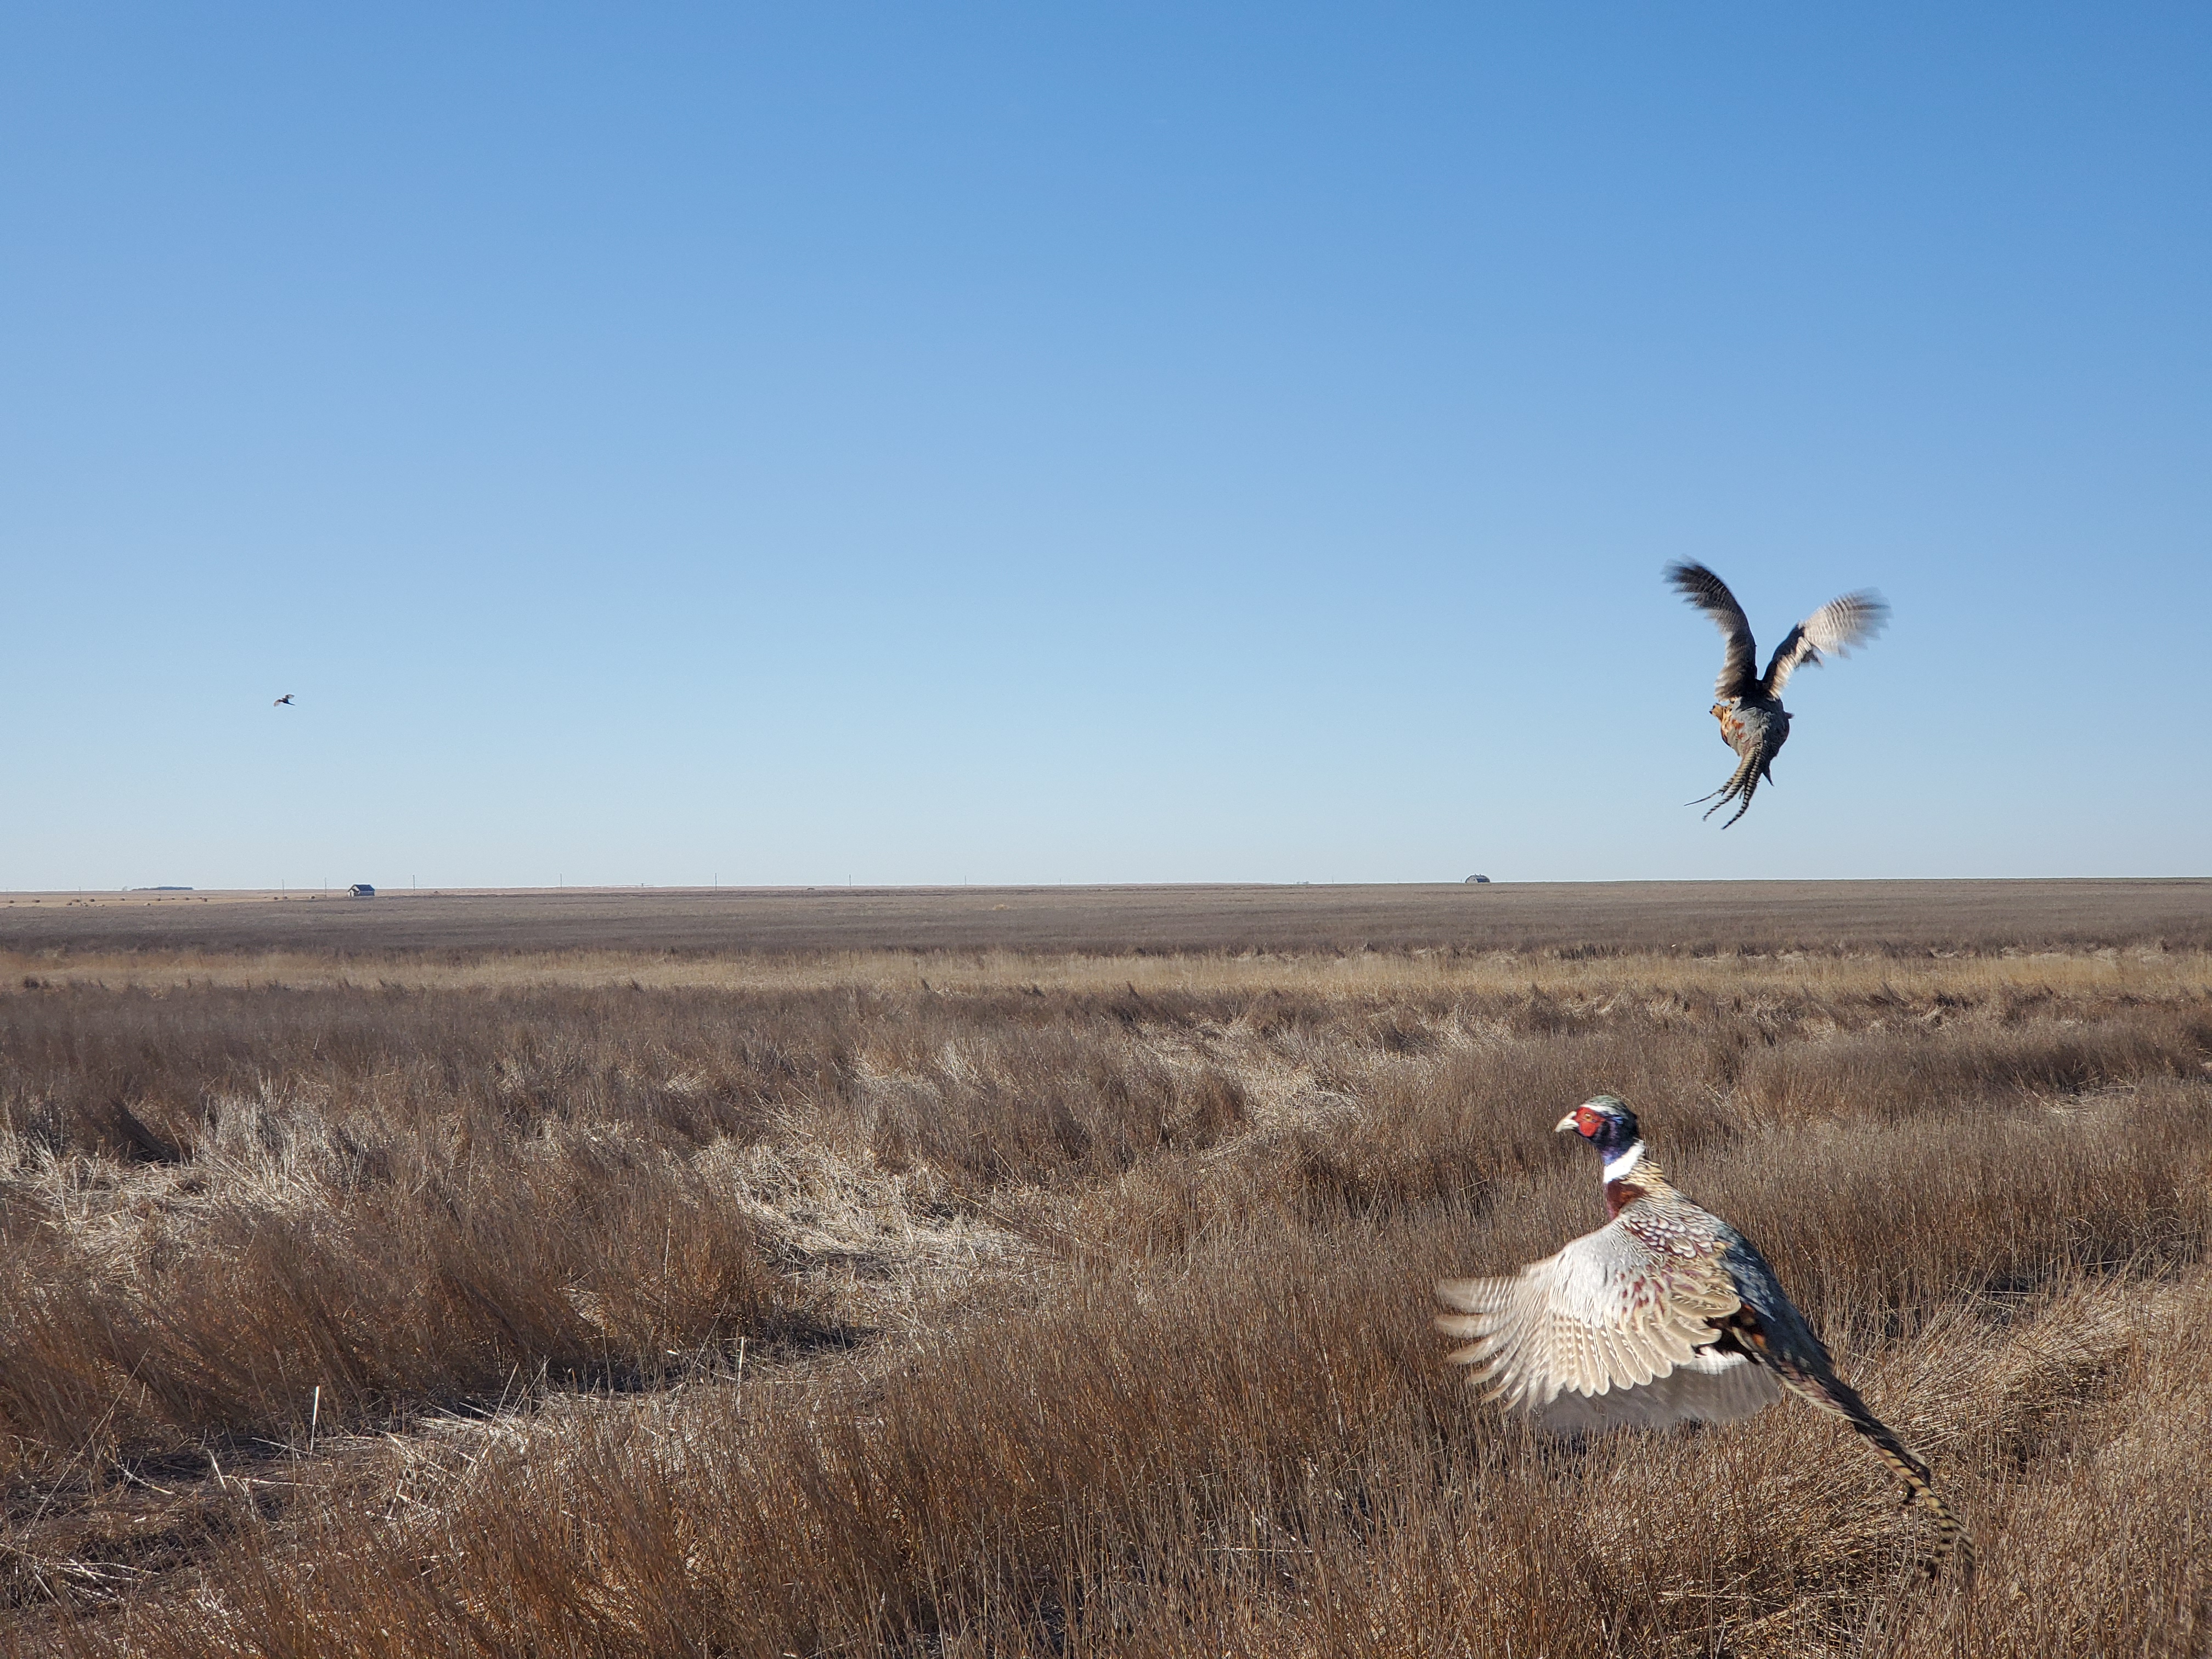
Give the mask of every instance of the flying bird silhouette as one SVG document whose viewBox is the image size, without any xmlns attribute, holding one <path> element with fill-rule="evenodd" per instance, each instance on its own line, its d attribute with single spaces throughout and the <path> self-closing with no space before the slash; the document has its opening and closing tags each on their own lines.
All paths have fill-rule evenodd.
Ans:
<svg viewBox="0 0 2212 1659">
<path fill-rule="evenodd" d="M 1785 1390 L 1848 1422 L 1906 1486 L 1908 1499 L 1929 1510 L 1940 1530 L 1931 1571 L 1957 1549 L 1972 1571 L 1972 1540 L 1934 1488 L 1929 1469 L 1835 1373 L 1831 1358 L 1763 1256 L 1740 1232 L 1674 1188 L 1646 1152 L 1634 1114 L 1616 1096 L 1597 1095 L 1555 1126 L 1581 1134 L 1601 1156 L 1609 1223 L 1510 1278 L 1445 1280 L 1436 1285 L 1437 1297 L 1460 1312 L 1435 1318 L 1440 1331 L 1472 1340 L 1447 1357 L 1475 1368 L 1472 1381 L 1489 1385 L 1484 1396 L 1533 1415 L 1540 1427 L 1562 1433 L 1740 1419 L 1780 1400 Z"/>
<path fill-rule="evenodd" d="M 275 700 L 274 706 L 296 706 L 294 702 L 294 694 L 288 693 Z"/>
<path fill-rule="evenodd" d="M 1723 738 L 1741 760 L 1724 786 L 1692 805 L 1718 797 L 1705 815 L 1708 818 L 1733 799 L 1740 803 L 1724 829 L 1743 816 L 1761 779 L 1771 782 L 1770 766 L 1789 737 L 1790 717 L 1780 702 L 1781 692 L 1796 666 L 1820 664 L 1825 651 L 1841 656 L 1878 633 L 1887 619 L 1889 608 L 1878 593 L 1868 589 L 1834 599 L 1791 629 L 1772 656 L 1763 677 L 1756 675 L 1756 644 L 1746 616 L 1723 581 L 1708 568 L 1694 562 L 1669 564 L 1665 575 L 1687 601 L 1706 612 L 1720 628 L 1725 641 L 1724 664 L 1716 683 L 1717 701 L 1709 712 L 1718 720 Z"/>
</svg>

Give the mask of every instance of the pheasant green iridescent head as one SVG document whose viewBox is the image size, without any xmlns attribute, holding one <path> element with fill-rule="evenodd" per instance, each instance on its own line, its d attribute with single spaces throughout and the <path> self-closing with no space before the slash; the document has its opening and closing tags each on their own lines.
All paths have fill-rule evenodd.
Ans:
<svg viewBox="0 0 2212 1659">
<path fill-rule="evenodd" d="M 1575 1131 L 1592 1144 L 1610 1165 L 1641 1143 L 1636 1115 L 1620 1097 L 1608 1094 L 1599 1094 L 1571 1112 L 1556 1125 L 1558 1132 Z"/>
</svg>

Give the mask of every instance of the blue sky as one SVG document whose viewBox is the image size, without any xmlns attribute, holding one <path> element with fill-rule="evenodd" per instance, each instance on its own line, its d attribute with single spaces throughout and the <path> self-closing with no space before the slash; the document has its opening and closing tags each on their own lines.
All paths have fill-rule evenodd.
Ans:
<svg viewBox="0 0 2212 1659">
<path fill-rule="evenodd" d="M 0 557 L 9 601 L 0 887 L 189 884 L 1333 880 L 2207 873 L 2212 422 L 2212 14 L 2199 7 L 1304 6 L 12 7 L 0 14 Z M 1660 582 L 1670 558 L 1702 558 L 1731 581 L 1765 645 L 1836 592 L 1877 586 L 1897 615 L 1871 648 L 1793 682 L 1794 736 L 1749 817 L 1725 834 L 1684 807 L 1732 765 L 1707 713 L 1718 635 Z"/>
</svg>

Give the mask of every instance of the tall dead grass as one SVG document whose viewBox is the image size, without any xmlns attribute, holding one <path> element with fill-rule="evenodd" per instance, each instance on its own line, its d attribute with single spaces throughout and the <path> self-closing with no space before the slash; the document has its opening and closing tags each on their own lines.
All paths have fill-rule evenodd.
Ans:
<svg viewBox="0 0 2212 1659">
<path fill-rule="evenodd" d="M 1982 963 L 1866 980 L 1635 959 L 1549 986 L 1403 977 L 1382 992 L 1194 972 L 1175 985 L 959 969 L 770 986 L 71 989 L 0 997 L 1 1390 L 15 1647 L 94 1653 L 1818 1654 L 2198 1653 L 2212 1640 L 2211 1481 L 2177 1425 L 2212 1420 L 2212 968 L 2168 961 L 2156 986 L 2115 985 L 2068 957 L 1993 978 Z M 1593 1172 L 1549 1129 L 1562 1107 L 1604 1087 L 1632 1098 L 1670 1174 L 1760 1243 L 1876 1408 L 1925 1454 L 1982 1542 L 1980 1582 L 1922 1586 L 1917 1522 L 1843 1428 L 1791 1406 L 1721 1430 L 1546 1443 L 1474 1405 L 1427 1325 L 1429 1280 L 1541 1255 L 1602 1217 Z"/>
</svg>

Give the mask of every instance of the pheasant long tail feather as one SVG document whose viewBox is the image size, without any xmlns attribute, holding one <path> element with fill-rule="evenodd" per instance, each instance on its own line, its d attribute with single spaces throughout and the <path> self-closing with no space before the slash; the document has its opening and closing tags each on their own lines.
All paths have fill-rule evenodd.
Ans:
<svg viewBox="0 0 2212 1659">
<path fill-rule="evenodd" d="M 1758 775 L 1753 771 L 1744 779 L 1737 811 L 1723 822 L 1723 830 L 1730 827 L 1747 812 L 1759 783 Z M 1723 803 L 1717 803 L 1715 806 L 1708 810 L 1707 817 Z"/>
<path fill-rule="evenodd" d="M 1907 1501 L 1927 1510 L 1938 1528 L 1938 1540 L 1927 1565 L 1931 1577 L 1938 1572 L 1955 1553 L 1969 1577 L 1973 1571 L 1975 1559 L 1972 1539 L 1960 1519 L 1936 1491 L 1927 1464 L 1905 1447 L 1893 1432 L 1868 1408 L 1856 1391 L 1832 1374 L 1817 1376 L 1792 1370 L 1783 1371 L 1784 1379 L 1801 1397 L 1820 1408 L 1844 1418 L 1907 1487 Z"/>
<path fill-rule="evenodd" d="M 1758 781 L 1759 757 L 1756 752 L 1742 759 L 1726 783 L 1718 790 L 1687 805 L 1698 805 L 1709 799 L 1714 803 L 1703 816 L 1708 818 L 1730 802 L 1741 797 L 1741 805 L 1723 827 L 1731 824 L 1747 811 Z"/>
<path fill-rule="evenodd" d="M 1975 1560 L 1971 1538 L 1963 1524 L 1935 1489 L 1927 1465 L 1903 1446 L 1895 1435 L 1858 1401 L 1855 1394 L 1850 1396 L 1856 1407 L 1840 1413 L 1906 1486 L 1909 1502 L 1926 1510 L 1938 1528 L 1938 1538 L 1928 1565 L 1932 1577 L 1955 1553 L 1970 1575 Z"/>
</svg>

